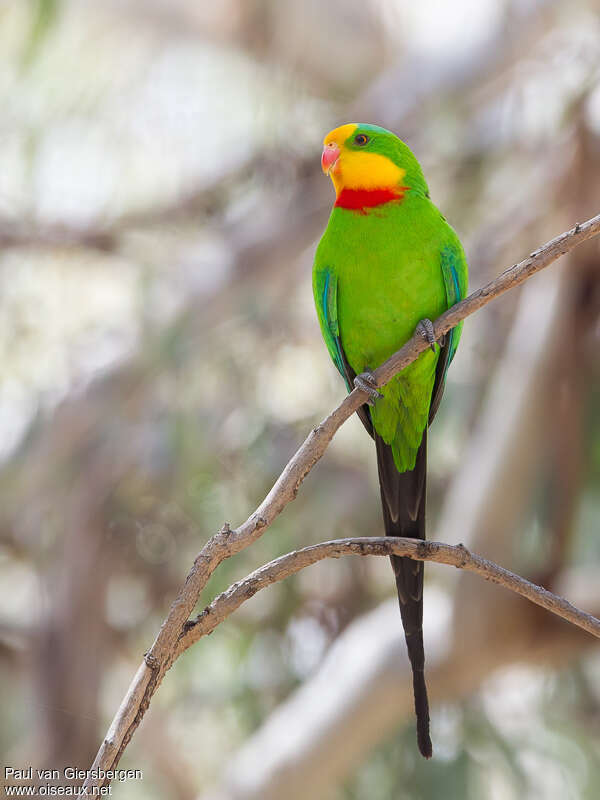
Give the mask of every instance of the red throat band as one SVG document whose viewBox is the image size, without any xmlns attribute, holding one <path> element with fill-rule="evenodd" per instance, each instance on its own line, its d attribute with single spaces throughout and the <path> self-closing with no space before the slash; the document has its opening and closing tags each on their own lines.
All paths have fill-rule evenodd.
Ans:
<svg viewBox="0 0 600 800">
<path fill-rule="evenodd" d="M 403 187 L 367 189 L 354 189 L 344 188 L 340 193 L 335 203 L 335 207 L 338 207 L 363 212 L 368 208 L 372 208 L 393 201 L 402 199 L 407 188 Z"/>
</svg>

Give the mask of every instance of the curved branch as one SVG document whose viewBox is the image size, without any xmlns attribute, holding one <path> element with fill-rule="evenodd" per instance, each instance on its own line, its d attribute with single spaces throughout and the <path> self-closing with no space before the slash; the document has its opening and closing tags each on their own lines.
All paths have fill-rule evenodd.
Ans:
<svg viewBox="0 0 600 800">
<path fill-rule="evenodd" d="M 348 555 L 405 556 L 417 560 L 429 561 L 446 564 L 478 574 L 485 579 L 504 587 L 600 638 L 600 619 L 577 608 L 563 598 L 480 556 L 472 553 L 463 544 L 451 545 L 433 541 L 425 541 L 396 537 L 355 537 L 328 541 L 306 547 L 286 554 L 265 564 L 240 581 L 235 583 L 215 598 L 196 619 L 187 624 L 177 646 L 177 656 L 203 637 L 209 634 L 241 605 L 259 591 L 296 573 L 307 567 L 327 558 L 337 558 Z"/>
<path fill-rule="evenodd" d="M 326 419 L 312 431 L 288 463 L 267 496 L 256 510 L 242 525 L 233 530 L 227 525 L 208 540 L 197 557 L 153 644 L 139 668 L 99 750 L 92 769 L 96 771 L 114 769 L 144 714 L 157 687 L 179 653 L 179 638 L 186 633 L 189 618 L 206 583 L 220 563 L 256 541 L 295 497 L 303 480 L 323 454 L 338 429 L 367 399 L 362 390 L 354 389 Z M 437 340 L 464 319 L 498 296 L 523 282 L 578 245 L 600 233 L 600 214 L 553 239 L 451 308 L 433 323 Z M 416 333 L 406 344 L 374 372 L 379 387 L 385 385 L 394 375 L 413 361 L 430 345 Z M 89 776 L 84 785 L 89 794 L 96 787 L 103 786 L 108 780 Z"/>
</svg>

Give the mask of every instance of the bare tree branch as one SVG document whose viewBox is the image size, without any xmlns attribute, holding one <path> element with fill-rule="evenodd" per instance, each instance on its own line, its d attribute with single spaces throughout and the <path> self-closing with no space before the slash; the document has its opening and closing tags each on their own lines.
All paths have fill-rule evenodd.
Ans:
<svg viewBox="0 0 600 800">
<path fill-rule="evenodd" d="M 337 558 L 347 555 L 406 556 L 415 560 L 431 561 L 446 564 L 478 574 L 485 579 L 508 589 L 600 638 L 600 620 L 574 606 L 563 598 L 480 556 L 472 553 L 463 544 L 451 545 L 438 542 L 396 537 L 356 537 L 329 541 L 306 547 L 286 554 L 267 563 L 227 589 L 213 600 L 195 620 L 188 623 L 177 645 L 177 656 L 201 638 L 209 634 L 244 602 L 260 590 L 326 558 Z"/>
<path fill-rule="evenodd" d="M 310 794 L 322 798 L 354 774 L 357 763 L 408 720 L 412 720 L 413 704 L 410 666 L 403 645 L 397 601 L 390 599 L 376 609 L 364 612 L 340 633 L 315 671 L 269 713 L 256 730 L 222 763 L 217 784 L 201 793 L 202 800 L 301 800 Z M 544 456 L 549 422 L 538 399 L 558 377 L 554 357 L 562 339 L 570 286 L 577 267 L 570 262 L 585 246 L 567 255 L 561 269 L 551 270 L 523 285 L 501 356 L 487 382 L 485 398 L 460 459 L 452 473 L 436 523 L 437 536 L 449 544 L 464 543 L 470 550 L 515 570 L 515 541 L 520 537 L 524 510 Z M 425 588 L 424 629 L 428 685 L 433 704 L 476 694 L 485 677 L 512 663 L 537 663 L 553 669 L 596 644 L 592 637 L 498 586 L 486 585 L 463 570 L 440 567 L 442 574 Z M 600 593 L 582 570 L 577 576 L 556 586 L 526 575 L 598 617 L 600 609 Z M 527 218 L 521 214 L 506 217 L 489 238 L 492 249 Z M 489 250 L 481 249 L 478 265 L 489 258 Z M 472 319 L 476 330 L 486 320 Z M 478 335 L 469 325 L 469 338 Z"/>
<path fill-rule="evenodd" d="M 338 429 L 366 400 L 366 394 L 355 388 L 321 424 L 315 427 L 289 462 L 265 499 L 252 515 L 234 531 L 226 525 L 206 543 L 197 557 L 153 644 L 137 672 L 94 762 L 93 770 L 108 770 L 115 767 L 149 705 L 152 695 L 179 653 L 179 640 L 189 626 L 188 620 L 203 588 L 220 563 L 256 541 L 295 497 L 303 480 L 323 454 Z M 528 258 L 504 271 L 501 275 L 448 310 L 434 322 L 435 337 L 439 339 L 462 320 L 498 296 L 520 284 L 578 245 L 600 233 L 600 214 L 562 234 L 530 254 Z M 394 375 L 413 361 L 430 345 L 416 333 L 403 347 L 374 372 L 379 387 L 385 385 Z M 106 785 L 108 779 L 89 777 L 84 785 L 89 793 L 94 786 Z"/>
</svg>

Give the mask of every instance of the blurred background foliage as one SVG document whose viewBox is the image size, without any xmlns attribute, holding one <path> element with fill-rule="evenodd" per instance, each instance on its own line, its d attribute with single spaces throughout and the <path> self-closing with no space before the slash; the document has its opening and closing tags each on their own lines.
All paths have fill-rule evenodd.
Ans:
<svg viewBox="0 0 600 800">
<path fill-rule="evenodd" d="M 598 0 L 458 0 L 450 5 L 429 0 L 222 0 L 216 4 L 181 0 L 6 0 L 0 7 L 0 353 L 0 493 L 0 748 L 6 765 L 88 767 L 128 683 L 202 543 L 226 521 L 235 526 L 254 510 L 308 430 L 338 402 L 344 390 L 321 341 L 312 305 L 310 270 L 315 243 L 326 222 L 333 191 L 318 169 L 322 136 L 333 126 L 356 118 L 393 128 L 421 159 L 434 199 L 461 235 L 471 267 L 471 286 L 477 287 L 551 236 L 600 211 L 600 25 Z M 374 558 L 325 562 L 256 596 L 172 668 L 122 763 L 143 770 L 144 779 L 114 785 L 119 798 L 331 797 L 340 800 L 403 798 L 596 798 L 600 789 L 600 652 L 584 637 L 556 635 L 556 625 L 475 580 L 456 588 L 446 568 L 428 568 L 428 585 L 466 624 L 453 628 L 455 657 L 445 671 L 466 676 L 461 688 L 434 689 L 433 734 L 437 755 L 429 764 L 416 758 L 412 718 L 401 704 L 381 730 L 371 725 L 351 759 L 342 757 L 362 728 L 332 727 L 327 736 L 340 761 L 324 778 L 315 752 L 279 768 L 277 746 L 265 754 L 286 778 L 286 793 L 272 787 L 259 756 L 245 772 L 240 757 L 301 687 L 311 687 L 332 649 L 360 618 L 394 597 L 388 561 Z M 480 551 L 552 587 L 568 586 L 591 612 L 600 612 L 598 523 L 600 518 L 600 271 L 597 245 L 593 243 L 469 320 L 430 441 L 429 536 L 452 541 L 447 520 L 460 532 L 465 519 L 450 506 L 462 470 L 478 476 L 478 459 L 499 452 L 496 467 L 518 477 L 518 491 L 503 492 L 501 480 L 468 483 L 469 500 L 490 513 L 477 541 Z M 257 544 L 221 566 L 205 591 L 204 601 L 270 558 L 320 539 L 381 533 L 374 453 L 357 420 L 342 429 L 294 503 Z M 532 389 L 519 436 L 504 435 L 509 395 Z M 529 342 L 546 324 L 549 334 L 537 351 Z M 311 720 L 289 717 L 288 730 L 309 726 Z M 491 406 L 498 424 L 482 425 Z M 515 524 L 500 524 L 508 507 Z"/>
</svg>

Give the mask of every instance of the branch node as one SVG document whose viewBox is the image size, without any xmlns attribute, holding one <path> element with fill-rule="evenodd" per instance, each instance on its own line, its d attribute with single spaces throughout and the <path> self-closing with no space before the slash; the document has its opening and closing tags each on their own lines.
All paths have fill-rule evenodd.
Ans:
<svg viewBox="0 0 600 800">
<path fill-rule="evenodd" d="M 144 661 L 150 670 L 154 671 L 158 670 L 160 664 L 157 658 L 149 651 L 144 654 Z"/>
<path fill-rule="evenodd" d="M 254 579 L 246 582 L 246 584 L 244 587 L 244 593 L 247 599 L 252 597 L 259 591 L 260 587 L 259 581 Z"/>
<path fill-rule="evenodd" d="M 456 548 L 461 554 L 461 563 L 456 565 L 457 568 L 464 568 L 469 562 L 471 558 L 471 555 L 469 551 L 463 543 L 459 543 Z"/>
<path fill-rule="evenodd" d="M 259 515 L 255 515 L 253 519 L 254 519 L 254 530 L 256 531 L 261 529 L 267 526 L 267 520 L 263 517 Z"/>
<path fill-rule="evenodd" d="M 417 546 L 415 555 L 417 556 L 419 560 L 425 559 L 429 554 L 432 554 L 438 550 L 434 543 L 423 540 L 419 540 Z"/>
<path fill-rule="evenodd" d="M 222 536 L 227 537 L 232 533 L 232 531 L 229 523 L 225 522 L 219 532 Z"/>
<path fill-rule="evenodd" d="M 179 637 L 180 638 L 193 628 L 198 624 L 198 620 L 206 614 L 206 608 L 194 619 L 190 619 L 185 622 L 182 628 L 182 631 Z"/>
<path fill-rule="evenodd" d="M 577 222 L 573 230 L 573 233 L 577 234 L 578 233 L 581 231 L 581 223 Z"/>
</svg>

